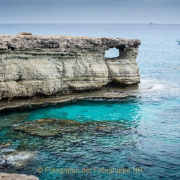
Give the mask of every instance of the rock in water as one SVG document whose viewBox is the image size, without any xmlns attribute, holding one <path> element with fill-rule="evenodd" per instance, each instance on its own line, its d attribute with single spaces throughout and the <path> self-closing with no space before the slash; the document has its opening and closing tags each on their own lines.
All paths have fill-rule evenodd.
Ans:
<svg viewBox="0 0 180 180">
<path fill-rule="evenodd" d="M 17 151 L 10 154 L 5 157 L 4 160 L 5 161 L 9 164 L 18 169 L 19 169 L 27 165 L 27 164 L 37 153 L 37 151 L 30 151 L 27 150 L 23 151 Z"/>
<path fill-rule="evenodd" d="M 39 36 L 31 35 L 31 33 L 24 32 L 17 35 L 0 35 L 0 67 L 1 71 L 0 78 L 0 99 L 9 98 L 9 99 L 17 97 L 32 97 L 38 95 L 43 95 L 68 94 L 77 91 L 84 91 L 100 89 L 102 87 L 112 82 L 120 86 L 125 86 L 140 83 L 139 70 L 136 61 L 136 57 L 138 53 L 138 47 L 141 43 L 138 39 L 108 38 L 75 37 L 63 36 Z M 120 51 L 120 56 L 116 58 L 105 58 L 105 51 L 110 48 L 116 48 Z"/>
<path fill-rule="evenodd" d="M 4 173 L 0 173 L 0 180 L 38 180 L 40 179 L 35 176 L 31 175 L 30 176 L 22 174 L 12 174 Z"/>
<path fill-rule="evenodd" d="M 73 133 L 77 132 L 78 133 L 86 130 L 85 124 L 71 120 L 59 120 L 47 118 L 43 119 L 42 119 L 25 123 L 25 125 L 14 128 L 15 132 L 16 131 L 27 133 L 31 135 L 34 135 L 42 137 L 50 137 L 58 135 L 60 135 L 68 133 Z"/>
</svg>

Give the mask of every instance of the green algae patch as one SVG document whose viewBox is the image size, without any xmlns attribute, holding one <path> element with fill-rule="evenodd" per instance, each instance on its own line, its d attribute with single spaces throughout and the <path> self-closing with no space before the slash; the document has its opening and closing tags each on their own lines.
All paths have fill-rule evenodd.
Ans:
<svg viewBox="0 0 180 180">
<path fill-rule="evenodd" d="M 86 130 L 85 124 L 76 121 L 70 120 L 62 120 L 64 119 L 59 120 L 55 119 L 45 118 L 46 119 L 42 119 L 35 121 L 27 122 L 23 125 L 18 127 L 15 127 L 14 130 L 32 135 L 43 137 L 50 137 L 58 135 L 61 135 L 69 133 L 81 132 Z"/>
</svg>

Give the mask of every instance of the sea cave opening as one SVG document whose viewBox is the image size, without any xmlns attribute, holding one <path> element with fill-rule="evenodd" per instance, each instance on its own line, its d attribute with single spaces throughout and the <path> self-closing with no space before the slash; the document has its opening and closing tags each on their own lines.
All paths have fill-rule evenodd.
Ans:
<svg viewBox="0 0 180 180">
<path fill-rule="evenodd" d="M 105 58 L 114 58 L 119 57 L 119 50 L 116 48 L 111 48 L 105 52 Z"/>
</svg>

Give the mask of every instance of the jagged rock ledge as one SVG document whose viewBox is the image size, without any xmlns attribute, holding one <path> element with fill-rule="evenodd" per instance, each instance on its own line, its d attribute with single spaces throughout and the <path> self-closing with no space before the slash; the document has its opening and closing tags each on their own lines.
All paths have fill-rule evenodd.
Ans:
<svg viewBox="0 0 180 180">
<path fill-rule="evenodd" d="M 100 89 L 108 84 L 113 83 L 119 86 L 128 86 L 133 84 L 137 84 L 140 82 L 139 69 L 137 65 L 136 58 L 138 52 L 138 48 L 141 43 L 138 39 L 108 38 L 74 37 L 64 36 L 39 36 L 31 35 L 31 33 L 24 32 L 16 35 L 0 35 L 0 99 L 24 98 L 24 97 L 28 98 L 40 95 L 45 96 L 74 94 L 73 93 Z M 119 56 L 115 58 L 105 58 L 105 51 L 111 48 L 117 48 L 119 51 Z"/>
<path fill-rule="evenodd" d="M 127 98 L 136 97 L 136 93 L 132 93 L 128 91 L 129 88 L 124 89 L 117 87 L 103 87 L 105 88 L 99 90 L 88 92 L 87 91 L 79 93 L 74 93 L 69 95 L 59 96 L 54 96 L 38 97 L 19 99 L 19 98 L 9 101 L 5 99 L 0 101 L 0 111 L 18 110 L 19 108 L 22 109 L 26 109 L 40 107 L 50 105 L 55 105 L 60 104 L 77 101 L 80 100 L 93 100 L 91 99 L 97 100 L 95 99 L 102 100 L 109 100 L 109 99 L 113 100 L 117 100 Z M 138 86 L 136 88 L 134 87 L 130 87 L 137 90 Z"/>
</svg>

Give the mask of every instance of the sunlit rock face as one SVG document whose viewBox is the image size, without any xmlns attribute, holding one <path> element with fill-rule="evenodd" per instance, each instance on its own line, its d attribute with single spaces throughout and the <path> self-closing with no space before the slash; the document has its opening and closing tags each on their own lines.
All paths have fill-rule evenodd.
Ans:
<svg viewBox="0 0 180 180">
<path fill-rule="evenodd" d="M 123 86 L 131 85 L 132 84 L 136 84 L 140 82 L 140 78 L 138 65 L 137 64 L 136 59 L 138 52 L 138 48 L 133 48 L 129 47 L 125 48 L 126 47 L 119 49 L 119 53 L 120 51 L 119 57 L 113 58 L 106 58 L 106 62 L 107 66 L 109 69 L 109 81 L 115 83 L 119 84 Z"/>
<path fill-rule="evenodd" d="M 78 91 L 96 90 L 106 85 L 110 82 L 114 82 L 118 85 L 125 85 L 136 84 L 140 82 L 139 71 L 136 61 L 136 57 L 138 52 L 138 47 L 141 43 L 138 39 L 106 38 L 76 37 L 62 36 L 35 36 L 28 33 L 19 33 L 16 35 L 0 35 L 0 99 L 6 98 L 23 97 L 32 97 L 38 95 L 44 95 L 67 94 Z M 114 59 L 105 59 L 105 51 L 114 47 L 120 50 L 120 56 Z"/>
</svg>

